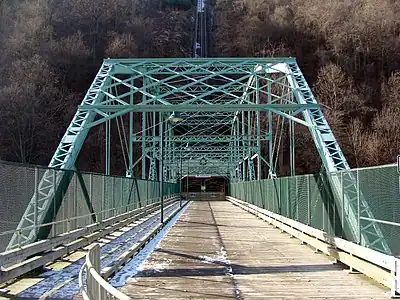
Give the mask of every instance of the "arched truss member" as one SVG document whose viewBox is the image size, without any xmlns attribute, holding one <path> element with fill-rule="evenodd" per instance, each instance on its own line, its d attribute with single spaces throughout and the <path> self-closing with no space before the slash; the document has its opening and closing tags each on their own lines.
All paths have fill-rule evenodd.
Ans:
<svg viewBox="0 0 400 300">
<path fill-rule="evenodd" d="M 276 178 L 276 160 L 275 149 L 279 148 L 280 139 L 272 117 L 276 116 L 289 122 L 291 172 L 294 176 L 294 122 L 308 127 L 324 167 L 329 173 L 349 170 L 348 164 L 324 116 L 294 58 L 251 58 L 187 59 L 106 59 L 61 141 L 49 165 L 54 168 L 73 169 L 78 155 L 90 129 L 95 126 L 107 125 L 111 120 L 121 116 L 127 116 L 129 120 L 128 153 L 126 176 L 132 176 L 134 166 L 141 165 L 141 178 L 175 180 L 179 174 L 229 176 L 231 181 L 262 179 L 263 173 L 268 173 L 269 178 Z M 386 252 L 390 252 L 378 226 L 372 223 L 358 231 L 358 206 L 362 216 L 373 218 L 367 203 L 357 189 L 356 181 L 351 172 L 345 172 L 343 177 L 329 176 L 332 189 L 337 195 L 344 193 L 342 205 L 354 236 L 361 236 L 361 243 Z M 18 226 L 22 228 L 49 222 L 50 212 L 58 211 L 62 201 L 62 195 L 71 180 L 61 173 L 52 181 L 55 172 L 44 173 L 39 185 L 39 193 L 32 198 Z M 44 237 L 48 232 L 37 232 L 33 229 L 27 234 L 12 237 L 7 249 L 15 248 L 18 240 L 23 245 Z M 168 118 L 173 113 L 179 113 L 183 120 L 175 123 Z M 134 149 L 140 149 L 141 156 L 134 162 Z M 110 151 L 106 151 L 106 160 L 109 167 Z M 106 144 L 110 142 L 108 133 Z M 267 166 L 267 172 L 261 172 Z"/>
</svg>

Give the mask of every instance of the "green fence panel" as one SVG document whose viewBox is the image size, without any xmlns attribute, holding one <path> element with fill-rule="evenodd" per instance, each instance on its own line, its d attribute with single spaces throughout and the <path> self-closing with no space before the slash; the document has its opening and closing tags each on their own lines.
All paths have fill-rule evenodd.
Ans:
<svg viewBox="0 0 400 300">
<path fill-rule="evenodd" d="M 0 202 L 2 206 L 0 213 L 0 252 L 4 251 L 12 235 L 6 232 L 15 230 L 25 210 L 34 195 L 39 183 L 45 172 L 54 173 L 53 181 L 47 183 L 54 186 L 54 179 L 59 178 L 63 172 L 73 172 L 72 179 L 64 195 L 60 208 L 53 212 L 53 221 L 60 221 L 50 226 L 50 236 L 67 232 L 94 223 L 93 217 L 90 212 L 82 186 L 75 172 L 51 169 L 44 167 L 29 166 L 0 162 Z M 148 198 L 155 202 L 159 201 L 160 187 L 160 182 L 120 177 L 81 172 L 83 182 L 89 197 L 89 202 L 95 213 L 96 220 L 99 221 L 131 210 L 140 206 L 139 199 L 144 204 Z M 165 196 L 179 192 L 179 184 L 171 183 L 164 183 Z"/>
<path fill-rule="evenodd" d="M 349 201 L 345 199 L 353 199 L 353 203 L 359 199 L 364 199 L 373 215 L 372 221 L 364 212 L 363 205 L 360 205 L 360 211 L 356 205 L 356 219 L 360 218 L 359 226 L 366 231 L 371 224 L 378 226 L 388 244 L 393 255 L 400 256 L 400 194 L 399 185 L 400 179 L 396 166 L 391 165 L 325 174 L 323 173 L 257 181 L 239 182 L 230 185 L 230 195 L 237 198 L 273 212 L 277 213 L 324 231 L 331 235 L 342 237 L 358 244 L 360 238 L 350 230 Z M 343 188 L 350 184 L 356 185 L 357 195 L 346 194 L 350 190 Z M 340 188 L 333 189 L 330 185 L 334 182 L 339 183 Z"/>
</svg>

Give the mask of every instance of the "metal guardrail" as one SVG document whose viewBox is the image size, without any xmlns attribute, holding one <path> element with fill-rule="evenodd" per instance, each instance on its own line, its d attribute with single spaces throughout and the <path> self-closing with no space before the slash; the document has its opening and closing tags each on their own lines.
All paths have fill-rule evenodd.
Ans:
<svg viewBox="0 0 400 300">
<path fill-rule="evenodd" d="M 93 213 L 86 214 L 63 219 L 47 223 L 40 224 L 36 225 L 32 225 L 27 227 L 0 232 L 0 237 L 17 233 L 19 237 L 23 231 L 33 229 L 38 230 L 41 228 L 50 226 L 61 225 L 66 225 L 66 229 L 63 233 L 68 233 L 76 229 L 69 225 L 75 221 L 82 219 L 89 219 L 94 216 L 98 221 L 95 223 L 101 223 L 103 218 L 98 218 L 98 216 L 106 213 L 110 213 L 111 217 L 117 216 L 117 210 L 123 210 L 128 212 L 135 209 L 140 209 L 136 203 L 132 203 L 132 204 L 121 206 L 117 208 L 113 208 L 107 209 Z M 159 201 L 159 197 L 155 198 L 149 199 L 145 200 L 144 206 L 148 205 L 155 204 Z M 176 194 L 173 194 L 166 197 L 165 199 L 176 196 Z M 20 241 L 18 244 L 18 248 L 21 248 Z"/>
<path fill-rule="evenodd" d="M 283 177 L 275 179 L 241 182 L 230 184 L 230 196 L 246 201 L 257 206 L 324 231 L 331 235 L 343 238 L 368 248 L 374 249 L 383 253 L 400 257 L 400 208 L 399 204 L 400 186 L 400 178 L 395 165 L 390 165 L 324 174 L 318 174 L 300 175 L 292 177 Z M 383 235 L 389 249 L 383 247 L 383 241 L 377 237 L 373 238 L 373 234 L 377 232 L 377 226 Z M 356 189 L 351 195 L 352 202 L 347 201 L 347 185 L 355 185 Z M 332 182 L 336 182 L 340 188 L 339 194 L 337 189 L 332 189 Z M 368 206 L 363 202 L 368 201 Z"/>
<path fill-rule="evenodd" d="M 144 207 L 104 220 L 100 223 L 92 224 L 82 228 L 61 235 L 24 246 L 20 248 L 7 251 L 0 253 L 0 283 L 5 282 L 22 275 L 34 269 L 44 265 L 62 256 L 85 246 L 97 240 L 103 236 L 120 228 L 134 221 L 147 215 L 154 214 L 159 208 L 159 203 L 154 203 Z M 173 195 L 163 201 L 166 206 L 171 205 L 180 198 Z"/>
<path fill-rule="evenodd" d="M 86 262 L 82 267 L 79 274 L 79 280 L 80 292 L 85 300 L 95 300 L 118 299 L 126 300 L 127 299 L 132 299 L 110 285 L 106 280 L 108 278 L 113 274 L 132 257 L 141 250 L 143 246 L 150 240 L 181 210 L 183 206 L 180 206 L 165 219 L 163 223 L 159 223 L 152 231 L 148 233 L 115 260 L 113 266 L 101 269 L 100 252 L 100 248 L 98 244 L 90 249 L 86 257 Z M 84 275 L 86 272 L 86 279 L 84 279 Z M 186 205 L 189 202 L 185 202 Z"/>
<path fill-rule="evenodd" d="M 60 235 L 88 225 L 97 223 L 109 218 L 160 200 L 160 183 L 155 181 L 74 171 L 61 170 L 45 167 L 0 162 L 0 198 L 2 206 L 0 213 L 0 251 L 16 249 L 35 242 Z M 179 192 L 179 186 L 175 183 L 164 183 L 164 195 L 170 195 Z M 63 186 L 58 187 L 59 179 L 64 173 L 72 177 L 68 186 L 66 182 Z M 47 172 L 49 176 L 44 188 L 40 183 Z M 54 207 L 47 214 L 43 215 L 46 205 Z M 48 194 L 50 198 L 45 200 L 43 194 Z M 47 188 L 45 193 L 40 189 Z M 56 196 L 52 195 L 56 189 Z"/>
<path fill-rule="evenodd" d="M 86 260 L 79 273 L 79 282 L 80 290 L 82 295 L 85 300 L 106 300 L 111 299 L 128 300 L 132 299 L 115 288 L 108 283 L 100 274 L 101 269 L 100 264 L 100 248 L 99 244 L 95 244 L 89 251 L 86 257 Z M 87 275 L 84 279 L 84 272 Z"/>
</svg>

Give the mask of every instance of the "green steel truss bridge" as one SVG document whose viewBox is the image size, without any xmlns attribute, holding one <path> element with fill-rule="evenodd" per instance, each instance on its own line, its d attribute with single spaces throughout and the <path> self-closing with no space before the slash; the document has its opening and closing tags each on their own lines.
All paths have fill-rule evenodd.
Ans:
<svg viewBox="0 0 400 300">
<path fill-rule="evenodd" d="M 110 127 L 112 121 L 126 122 L 128 130 L 123 130 L 126 160 L 126 177 L 132 177 L 135 166 L 140 168 L 140 178 L 174 183 L 184 174 L 202 176 L 225 176 L 232 182 L 248 181 L 277 178 L 277 164 L 282 126 L 285 122 L 289 127 L 291 175 L 295 175 L 295 153 L 294 122 L 308 128 L 326 172 L 350 171 L 340 179 L 331 176 L 330 184 L 334 194 L 344 193 L 343 208 L 349 219 L 352 235 L 371 247 L 386 252 L 390 250 L 377 224 L 369 222 L 358 231 L 359 216 L 356 212 L 360 207 L 362 216 L 373 219 L 372 213 L 356 185 L 356 181 L 334 136 L 295 59 L 289 58 L 199 58 L 194 59 L 109 59 L 105 60 L 54 154 L 48 167 L 67 170 L 75 169 L 75 163 L 90 129 L 96 126 L 106 126 L 106 175 L 110 175 Z M 59 209 L 62 199 L 61 194 L 67 190 L 71 177 L 66 173 L 55 174 L 49 171 L 40 178 L 39 190 L 32 198 L 18 226 L 24 228 L 40 223 L 51 222 L 50 213 Z M 32 230 L 19 236 L 14 234 L 7 248 L 12 249 L 18 244 L 29 244 L 49 233 L 44 230 Z M 134 153 L 141 154 L 134 159 Z"/>
</svg>

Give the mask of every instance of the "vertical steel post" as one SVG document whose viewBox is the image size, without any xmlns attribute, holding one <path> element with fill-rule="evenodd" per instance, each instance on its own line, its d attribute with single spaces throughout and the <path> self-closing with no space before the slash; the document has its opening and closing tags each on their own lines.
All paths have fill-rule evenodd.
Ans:
<svg viewBox="0 0 400 300">
<path fill-rule="evenodd" d="M 39 171 L 37 167 L 35 167 L 34 172 L 34 185 L 35 193 L 34 212 L 34 220 L 35 232 L 37 232 L 37 227 L 38 223 L 37 218 L 38 220 L 38 207 L 39 189 L 38 190 L 39 182 Z M 54 188 L 54 185 L 53 186 Z"/>
<path fill-rule="evenodd" d="M 295 176 L 295 124 L 293 120 L 289 120 L 289 133 L 290 153 L 290 172 L 291 176 Z M 293 93 L 290 92 L 290 88 L 288 88 L 289 97 L 289 101 L 292 102 Z"/>
<path fill-rule="evenodd" d="M 53 169 L 53 190 L 55 195 L 57 187 L 56 178 L 56 171 L 57 170 Z M 53 205 L 53 219 L 57 218 L 56 217 L 56 205 Z M 53 235 L 55 235 L 57 234 L 56 230 L 58 225 L 54 224 L 53 229 Z M 54 198 L 53 201 L 56 201 L 56 198 Z M 66 171 L 61 171 L 64 172 Z"/>
<path fill-rule="evenodd" d="M 165 173 L 164 177 L 165 181 L 170 182 L 171 178 L 171 158 L 172 160 L 171 151 L 171 141 L 170 137 L 171 131 L 171 127 L 169 122 L 166 122 L 166 137 L 168 138 L 166 143 L 165 144 L 166 158 L 165 163 L 164 161 L 165 167 Z"/>
<path fill-rule="evenodd" d="M 295 176 L 295 157 L 294 132 L 294 122 L 291 120 L 289 120 L 289 128 L 290 134 L 289 132 L 290 138 L 289 136 L 290 142 L 290 172 L 291 176 Z"/>
<path fill-rule="evenodd" d="M 298 181 L 297 179 L 299 178 L 295 177 L 296 187 L 296 221 L 300 220 L 299 219 L 299 204 L 298 189 L 299 191 L 298 185 Z"/>
<path fill-rule="evenodd" d="M 238 117 L 236 117 L 234 121 L 234 145 L 235 147 L 233 151 L 234 151 L 234 164 L 236 171 L 236 182 L 239 182 L 240 180 L 240 176 L 238 161 L 238 156 L 239 158 L 238 151 L 238 128 L 237 121 Z"/>
<path fill-rule="evenodd" d="M 115 177 L 112 177 L 112 184 L 111 195 L 112 211 L 114 212 L 113 216 L 116 216 L 116 212 L 115 201 L 114 197 L 115 198 L 114 192 L 115 184 Z"/>
<path fill-rule="evenodd" d="M 247 140 L 247 145 L 248 149 L 247 154 L 248 158 L 247 161 L 247 169 L 248 177 L 247 175 L 248 180 L 254 180 L 254 178 L 252 178 L 252 173 L 251 166 L 252 162 L 251 157 L 251 148 L 250 150 L 251 142 L 251 113 L 252 112 L 248 111 L 247 116 L 247 135 L 248 133 Z"/>
<path fill-rule="evenodd" d="M 160 206 L 161 204 L 160 211 L 160 222 L 163 223 L 164 221 L 163 210 L 164 202 L 163 204 L 164 198 L 164 175 L 163 177 L 164 169 L 164 154 L 163 143 L 164 145 L 163 136 L 164 135 L 163 122 L 162 113 L 160 113 L 160 182 Z"/>
<path fill-rule="evenodd" d="M 261 126 L 260 111 L 258 110 L 256 114 L 257 121 L 257 155 L 258 153 L 257 160 L 257 180 L 261 180 Z M 256 74 L 255 78 L 256 90 L 256 104 L 260 104 L 260 100 L 259 81 Z"/>
<path fill-rule="evenodd" d="M 146 179 L 146 157 L 147 153 L 146 148 L 147 144 L 145 140 L 146 140 L 147 132 L 147 115 L 146 111 L 141 113 L 142 117 L 142 138 L 143 136 L 142 144 L 142 173 L 141 179 Z M 146 96 L 143 92 L 142 100 L 143 102 L 147 100 L 146 97 Z M 145 84 L 147 82 L 145 78 L 143 78 L 143 84 Z M 155 136 L 154 134 L 153 137 Z"/>
<path fill-rule="evenodd" d="M 311 222 L 311 206 L 310 189 L 310 175 L 307 175 L 307 209 L 308 217 L 308 221 L 309 222 L 306 224 L 310 226 Z"/>
<path fill-rule="evenodd" d="M 182 151 L 180 151 L 180 169 L 179 173 L 180 179 L 179 178 L 180 188 L 180 207 L 182 207 L 182 180 L 183 176 L 182 161 Z"/>
<path fill-rule="evenodd" d="M 271 175 L 275 173 L 273 166 L 273 130 L 272 125 L 273 127 L 272 112 L 270 111 L 268 111 L 268 129 L 269 149 L 269 165 L 270 163 L 269 170 L 269 176 L 273 176 Z M 272 101 L 271 96 L 271 82 L 269 77 L 268 79 L 267 88 L 268 100 L 268 104 L 271 104 Z"/>
<path fill-rule="evenodd" d="M 121 193 L 118 198 L 119 203 L 120 202 L 118 206 L 119 210 L 119 213 L 120 215 L 123 211 L 124 206 L 125 207 L 124 203 L 125 204 L 123 200 L 124 200 L 123 195 L 124 197 L 123 184 L 124 182 L 122 178 L 119 178 L 119 179 L 121 183 Z"/>
<path fill-rule="evenodd" d="M 187 199 L 189 202 L 189 187 L 188 189 L 189 183 L 189 172 L 190 174 L 189 169 L 189 167 L 190 159 L 188 159 L 187 170 L 187 182 L 186 186 L 187 194 Z"/>
<path fill-rule="evenodd" d="M 236 136 L 237 144 L 236 142 L 237 149 L 236 153 L 237 157 L 237 163 L 240 163 L 239 162 L 240 159 L 241 161 L 240 143 L 240 127 L 239 114 L 237 117 L 236 126 L 237 130 L 236 131 Z M 241 163 L 240 165 L 238 164 L 238 165 L 239 181 L 244 181 L 243 176 L 242 167 Z"/>
<path fill-rule="evenodd" d="M 89 198 L 91 202 L 92 208 L 93 206 L 93 175 L 92 172 L 89 176 Z M 89 218 L 89 223 L 91 223 L 92 218 Z M 95 214 L 96 220 L 97 223 L 97 219 L 98 219 L 96 215 Z"/>
<path fill-rule="evenodd" d="M 74 205 L 73 206 L 74 208 L 72 216 L 73 215 L 78 215 L 78 179 L 76 173 L 74 175 L 74 179 L 73 184 L 74 182 L 73 197 L 73 201 Z M 80 226 L 80 219 L 73 219 L 74 229 Z M 71 230 L 70 217 L 68 214 L 68 206 L 67 208 L 68 228 L 68 232 Z"/>
<path fill-rule="evenodd" d="M 106 158 L 105 162 L 106 164 L 106 175 L 110 176 L 110 146 L 111 148 L 110 142 L 111 120 L 107 120 L 106 123 L 106 142 L 105 140 L 106 146 L 105 152 Z"/>
<path fill-rule="evenodd" d="M 149 175 L 148 178 L 149 180 L 153 180 L 156 176 L 155 171 L 155 158 L 156 154 L 155 152 L 156 146 L 156 142 L 155 138 L 153 138 L 152 150 L 153 152 L 152 153 L 149 171 Z M 156 137 L 156 112 L 154 111 L 150 114 L 149 112 L 150 122 L 149 126 L 150 125 L 152 129 L 152 136 L 155 137 Z"/>
<path fill-rule="evenodd" d="M 128 154 L 129 163 L 127 175 L 127 177 L 133 177 L 133 165 L 134 161 L 133 154 L 133 145 L 134 125 L 134 113 L 131 111 L 129 114 L 129 156 Z M 130 105 L 133 105 L 133 93 L 131 90 L 130 97 Z M 133 85 L 133 79 L 131 79 L 130 83 L 132 87 Z"/>
<path fill-rule="evenodd" d="M 103 176 L 102 177 L 102 198 L 101 205 L 100 222 L 104 219 L 103 213 L 104 215 L 105 205 L 105 178 L 107 177 Z"/>
<path fill-rule="evenodd" d="M 342 237 L 346 236 L 345 235 L 344 233 L 345 231 L 344 214 L 345 216 L 344 209 L 344 194 L 343 177 L 343 172 L 341 172 L 341 196 L 342 212 L 341 220 L 342 226 Z"/>
<path fill-rule="evenodd" d="M 242 153 L 242 173 L 243 181 L 245 181 L 247 180 L 246 171 L 245 161 L 243 160 L 246 155 L 245 148 L 245 133 L 246 135 L 245 126 L 245 112 L 243 111 L 241 112 L 242 118 L 241 126 L 242 128 L 242 140 L 241 144 L 242 148 L 241 155 Z"/>
</svg>

